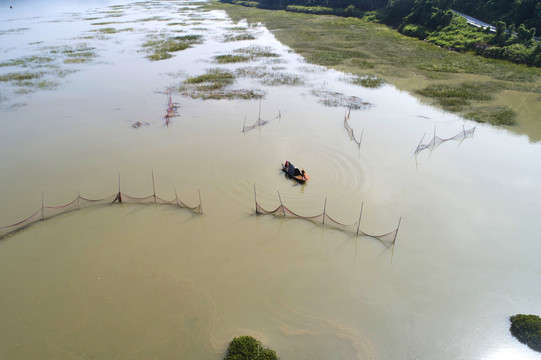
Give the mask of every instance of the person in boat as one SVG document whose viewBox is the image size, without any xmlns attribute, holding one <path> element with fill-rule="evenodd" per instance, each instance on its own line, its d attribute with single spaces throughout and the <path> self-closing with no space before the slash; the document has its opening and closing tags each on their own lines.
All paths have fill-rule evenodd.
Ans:
<svg viewBox="0 0 541 360">
<path fill-rule="evenodd" d="M 306 180 L 305 171 L 303 168 L 301 172 L 302 179 Z"/>
</svg>

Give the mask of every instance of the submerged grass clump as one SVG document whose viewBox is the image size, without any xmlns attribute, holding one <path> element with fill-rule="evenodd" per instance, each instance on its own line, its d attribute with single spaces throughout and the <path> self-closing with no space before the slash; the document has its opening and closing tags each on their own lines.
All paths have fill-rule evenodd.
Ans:
<svg viewBox="0 0 541 360">
<path fill-rule="evenodd" d="M 185 35 L 183 36 L 177 36 L 169 37 L 165 36 L 153 37 L 142 45 L 145 51 L 151 53 L 147 58 L 153 61 L 164 60 L 172 57 L 171 53 L 184 50 L 190 47 L 194 44 L 202 42 L 202 35 Z"/>
<path fill-rule="evenodd" d="M 344 94 L 339 92 L 335 92 L 324 90 L 313 90 L 312 94 L 319 98 L 319 102 L 324 105 L 330 107 L 343 107 L 352 109 L 357 110 L 364 109 L 371 106 L 371 104 L 362 100 L 361 98 L 354 96 L 348 96 Z"/>
<path fill-rule="evenodd" d="M 33 72 L 29 71 L 27 72 L 14 72 L 0 75 L 0 82 L 25 81 L 41 78 L 43 76 L 43 72 Z"/>
<path fill-rule="evenodd" d="M 196 85 L 201 90 L 215 90 L 222 89 L 227 86 L 232 84 L 234 81 L 234 75 L 230 72 L 225 70 L 217 69 L 213 69 L 202 75 L 190 78 L 184 81 L 184 84 L 192 85 Z"/>
<path fill-rule="evenodd" d="M 384 80 L 376 76 L 364 75 L 366 76 L 356 76 L 351 79 L 350 82 L 355 85 L 359 85 L 364 87 L 367 88 L 378 88 L 382 86 L 385 82 Z"/>
<path fill-rule="evenodd" d="M 222 38 L 222 42 L 233 42 L 251 40 L 255 40 L 256 38 L 253 34 L 249 33 L 228 33 L 230 34 L 225 34 Z"/>
<path fill-rule="evenodd" d="M 516 125 L 515 117 L 516 119 L 516 113 L 512 110 L 506 107 L 500 106 L 498 107 L 482 107 L 466 112 L 465 117 L 472 120 L 483 123 L 488 123 L 496 125 Z"/>
<path fill-rule="evenodd" d="M 131 31 L 135 30 L 133 28 L 115 29 L 117 28 L 107 27 L 106 28 L 102 28 L 93 30 L 90 31 L 93 32 L 98 32 L 102 34 L 114 34 L 122 32 Z"/>
<path fill-rule="evenodd" d="M 247 77 L 260 80 L 258 81 L 265 85 L 276 86 L 285 85 L 287 86 L 300 85 L 304 83 L 304 79 L 298 75 L 287 73 L 279 72 L 280 68 L 273 68 L 271 72 L 269 69 L 264 66 L 256 66 L 254 67 L 245 67 L 237 69 L 236 73 L 238 76 Z"/>
<path fill-rule="evenodd" d="M 244 62 L 250 61 L 252 59 L 250 57 L 241 55 L 219 55 L 214 57 L 215 62 L 219 64 L 235 63 Z"/>
<path fill-rule="evenodd" d="M 205 74 L 187 79 L 180 89 L 180 93 L 186 96 L 199 99 L 214 99 L 218 100 L 225 99 L 256 99 L 261 98 L 265 95 L 261 90 L 241 89 L 229 89 L 228 87 L 234 83 L 235 77 L 233 73 L 229 71 L 220 69 L 211 69 Z"/>
<path fill-rule="evenodd" d="M 0 35 L 16 33 L 22 32 L 30 29 L 28 28 L 13 28 L 15 29 L 1 30 L 0 31 Z"/>
<path fill-rule="evenodd" d="M 276 53 L 272 52 L 272 48 L 270 47 L 266 47 L 257 45 L 253 45 L 251 46 L 235 50 L 236 54 L 237 53 L 245 54 L 249 56 L 253 59 L 262 58 L 276 58 L 280 56 Z"/>
<path fill-rule="evenodd" d="M 6 61 L 0 63 L 0 67 L 18 66 L 21 67 L 40 66 L 48 64 L 53 62 L 53 58 L 46 56 L 32 55 L 34 56 L 29 56 L 16 59 L 13 59 Z"/>
<path fill-rule="evenodd" d="M 487 89 L 483 83 L 464 82 L 458 85 L 434 84 L 428 86 L 423 89 L 417 91 L 418 94 L 424 96 L 437 100 L 443 107 L 449 107 L 445 105 L 449 103 L 454 103 L 461 100 L 467 106 L 472 100 L 479 101 L 488 101 L 492 99 L 492 95 L 487 92 Z"/>
</svg>

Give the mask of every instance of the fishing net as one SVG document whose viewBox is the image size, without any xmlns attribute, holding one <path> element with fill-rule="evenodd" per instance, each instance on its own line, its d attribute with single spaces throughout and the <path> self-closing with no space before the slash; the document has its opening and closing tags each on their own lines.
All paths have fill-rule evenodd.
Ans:
<svg viewBox="0 0 541 360">
<path fill-rule="evenodd" d="M 177 104 L 173 103 L 172 100 L 171 95 L 169 95 L 168 98 L 167 107 L 164 117 L 166 121 L 166 125 L 169 125 L 171 118 L 177 116 L 177 111 L 176 113 L 177 108 Z"/>
<path fill-rule="evenodd" d="M 353 224 L 344 224 L 334 219 L 326 213 L 325 207 L 323 213 L 311 216 L 303 216 L 292 211 L 281 203 L 276 209 L 270 210 L 264 208 L 256 201 L 256 214 L 273 215 L 277 217 L 302 219 L 310 221 L 317 224 L 321 224 L 346 232 L 352 233 L 358 236 L 365 236 L 377 239 L 387 247 L 391 246 L 395 244 L 400 224 L 400 219 L 397 228 L 387 233 L 379 235 L 370 234 L 365 232 L 360 229 L 360 224 L 362 213 L 362 206 L 361 209 L 361 215 L 358 221 Z"/>
<path fill-rule="evenodd" d="M 78 210 L 87 208 L 113 204 L 157 204 L 174 206 L 180 208 L 187 209 L 196 214 L 202 214 L 202 208 L 201 199 L 199 205 L 193 206 L 188 206 L 175 195 L 175 199 L 169 200 L 162 199 L 154 194 L 146 197 L 135 197 L 119 192 L 112 195 L 98 199 L 89 199 L 78 195 L 76 199 L 64 205 L 56 206 L 46 206 L 42 203 L 42 208 L 27 218 L 14 224 L 8 225 L 0 228 L 0 239 L 10 236 L 22 230 L 39 221 L 45 220 L 59 215 Z"/>
<path fill-rule="evenodd" d="M 414 153 L 416 155 L 423 150 L 428 149 L 432 151 L 440 145 L 445 142 L 453 140 L 459 142 L 459 144 L 467 138 L 473 138 L 476 127 L 474 127 L 466 131 L 463 125 L 463 130 L 454 136 L 446 139 L 441 138 L 436 135 L 436 129 L 434 129 L 434 135 L 431 141 L 426 144 L 422 144 L 426 133 L 421 140 Z"/>
<path fill-rule="evenodd" d="M 344 127 L 346 130 L 351 140 L 357 144 L 360 149 L 361 141 L 362 143 L 362 138 L 364 131 L 363 129 L 360 136 L 358 142 L 355 136 L 354 131 L 351 127 L 348 122 L 349 118 L 350 118 L 351 108 L 350 108 L 348 113 L 344 118 Z"/>
<path fill-rule="evenodd" d="M 259 113 L 258 118 L 253 125 L 246 126 L 246 118 L 245 116 L 242 133 L 243 131 L 243 133 L 256 128 L 259 127 L 266 125 L 268 123 L 273 120 L 280 119 L 281 117 L 281 112 L 279 111 L 278 115 L 275 117 L 271 119 L 267 120 L 262 119 L 261 116 L 261 103 L 260 101 L 259 108 Z"/>
</svg>

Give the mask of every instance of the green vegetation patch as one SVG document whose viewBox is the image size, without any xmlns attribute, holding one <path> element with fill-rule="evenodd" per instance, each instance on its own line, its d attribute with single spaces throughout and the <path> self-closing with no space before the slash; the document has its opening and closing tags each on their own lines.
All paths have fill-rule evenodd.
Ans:
<svg viewBox="0 0 541 360">
<path fill-rule="evenodd" d="M 273 68 L 272 71 L 268 69 L 264 66 L 257 66 L 253 67 L 245 67 L 237 69 L 236 73 L 238 76 L 247 77 L 259 80 L 262 84 L 273 86 L 286 85 L 291 86 L 296 85 L 300 85 L 304 83 L 304 79 L 298 75 L 280 72 L 278 68 Z"/>
<path fill-rule="evenodd" d="M 217 90 L 222 89 L 227 86 L 233 84 L 235 78 L 232 72 L 224 70 L 218 69 L 214 69 L 207 72 L 208 73 L 195 77 L 189 78 L 183 82 L 184 84 L 191 85 L 197 85 L 199 89 L 204 90 Z"/>
<path fill-rule="evenodd" d="M 224 35 L 222 38 L 222 42 L 234 42 L 238 41 L 255 40 L 256 38 L 253 34 L 249 33 L 229 33 Z"/>
<path fill-rule="evenodd" d="M 376 76 L 366 75 L 362 76 L 357 76 L 353 77 L 350 81 L 352 84 L 359 85 L 366 88 L 378 88 L 382 86 L 385 82 L 384 80 Z"/>
<path fill-rule="evenodd" d="M 189 35 L 168 37 L 166 34 L 161 36 L 155 36 L 145 42 L 142 46 L 146 52 L 151 53 L 146 57 L 153 61 L 164 60 L 172 57 L 171 53 L 184 50 L 190 47 L 194 44 L 202 43 L 202 35 Z"/>
<path fill-rule="evenodd" d="M 235 50 L 235 52 L 244 54 L 249 55 L 252 59 L 263 58 L 276 58 L 280 56 L 276 53 L 272 52 L 272 48 L 271 47 L 267 47 L 256 45 L 252 45 L 254 46 L 251 46 Z"/>
<path fill-rule="evenodd" d="M 428 86 L 423 89 L 417 91 L 418 94 L 424 96 L 437 100 L 441 106 L 451 111 L 457 112 L 469 105 L 471 100 L 480 101 L 488 101 L 493 99 L 492 95 L 488 92 L 492 89 L 487 89 L 484 83 L 464 82 L 458 85 L 434 84 Z"/>
<path fill-rule="evenodd" d="M 110 27 L 105 27 L 107 28 L 103 28 L 92 30 L 90 31 L 93 32 L 98 32 L 102 34 L 114 34 L 122 32 L 132 31 L 135 29 L 131 28 L 118 29 Z"/>
<path fill-rule="evenodd" d="M 103 26 L 115 24 L 120 24 L 123 22 L 115 22 L 109 21 L 111 22 L 103 22 L 91 23 L 91 25 L 98 26 Z"/>
<path fill-rule="evenodd" d="M 29 28 L 14 28 L 12 29 L 4 30 L 0 30 L 0 35 L 10 34 L 23 32 L 24 31 L 29 30 Z"/>
<path fill-rule="evenodd" d="M 211 69 L 206 74 L 186 79 L 180 89 L 180 94 L 197 99 L 214 99 L 218 100 L 227 99 L 258 99 L 264 97 L 264 92 L 259 90 L 243 89 L 232 89 L 228 88 L 235 82 L 235 77 L 232 72 L 220 69 Z"/>
<path fill-rule="evenodd" d="M 263 347 L 260 341 L 250 336 L 241 336 L 239 337 L 235 337 L 230 343 L 227 352 L 227 354 L 224 360 L 278 360 L 278 358 L 275 351 L 268 348 Z"/>
<path fill-rule="evenodd" d="M 24 67 L 35 66 L 39 66 L 51 63 L 54 59 L 50 57 L 46 56 L 32 55 L 34 56 L 29 56 L 16 59 L 13 59 L 0 63 L 0 67 L 17 66 Z"/>
<path fill-rule="evenodd" d="M 541 317 L 534 315 L 529 315 L 519 314 L 510 317 L 511 325 L 510 330 L 513 336 L 514 336 L 522 343 L 526 344 L 532 349 L 536 351 L 541 352 Z"/>
<path fill-rule="evenodd" d="M 0 75 L 0 82 L 24 81 L 30 80 L 37 79 L 42 77 L 44 73 L 42 72 L 32 72 L 28 71 L 30 72 L 14 72 Z"/>
<path fill-rule="evenodd" d="M 166 18 L 159 16 L 155 16 L 153 17 L 145 18 L 137 20 L 136 22 L 142 22 L 159 21 L 169 21 L 173 20 L 170 18 Z"/>
<path fill-rule="evenodd" d="M 251 60 L 251 57 L 242 55 L 219 55 L 214 57 L 215 62 L 219 64 L 233 63 L 246 62 Z"/>
<path fill-rule="evenodd" d="M 495 125 L 516 125 L 515 117 L 516 119 L 516 113 L 512 110 L 506 107 L 499 106 L 497 107 L 485 107 L 475 108 L 474 110 L 466 112 L 464 115 L 467 118 L 478 122 L 485 123 L 489 123 Z"/>
<path fill-rule="evenodd" d="M 361 98 L 354 96 L 348 96 L 344 94 L 339 92 L 335 92 L 324 90 L 313 90 L 312 94 L 319 98 L 319 102 L 324 105 L 330 107 L 339 107 L 350 108 L 356 110 L 364 109 L 371 106 L 371 104 L 362 100 Z"/>
</svg>

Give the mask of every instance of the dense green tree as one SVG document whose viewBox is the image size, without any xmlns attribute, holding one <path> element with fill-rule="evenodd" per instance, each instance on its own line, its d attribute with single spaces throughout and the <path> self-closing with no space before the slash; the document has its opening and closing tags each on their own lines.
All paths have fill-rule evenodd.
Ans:
<svg viewBox="0 0 541 360">
<path fill-rule="evenodd" d="M 529 315 L 519 314 L 510 317 L 511 325 L 510 330 L 513 335 L 521 342 L 526 344 L 532 349 L 537 351 L 541 351 L 541 317 L 534 315 Z"/>
</svg>

